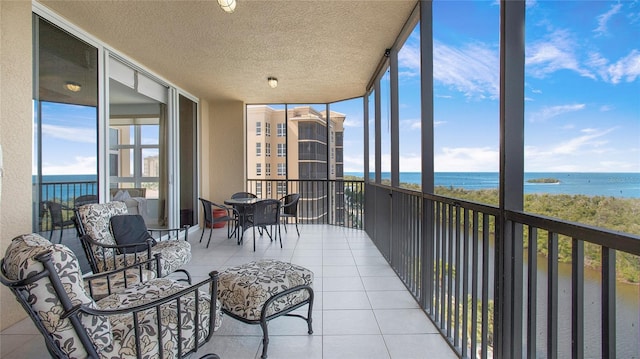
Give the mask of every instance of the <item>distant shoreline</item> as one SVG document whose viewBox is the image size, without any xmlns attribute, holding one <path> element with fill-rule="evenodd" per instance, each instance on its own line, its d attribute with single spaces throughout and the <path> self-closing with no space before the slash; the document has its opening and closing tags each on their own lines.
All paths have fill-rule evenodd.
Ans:
<svg viewBox="0 0 640 359">
<path fill-rule="evenodd" d="M 600 196 L 623 198 L 640 198 L 640 172 L 524 172 L 524 194 L 554 194 Z M 434 187 L 460 188 L 467 190 L 478 190 L 497 189 L 499 185 L 499 173 L 495 172 L 434 172 Z M 422 181 L 421 173 L 415 172 L 400 172 L 400 183 L 420 185 Z M 364 179 L 363 172 L 345 172 L 344 177 L 352 176 Z M 390 172 L 384 172 L 380 175 L 383 180 L 390 180 Z M 554 179 L 553 182 L 540 181 L 539 179 Z"/>
<path fill-rule="evenodd" d="M 536 178 L 534 179 L 530 179 L 525 182 L 529 183 L 548 184 L 559 184 L 560 182 L 560 180 L 556 178 Z"/>
</svg>

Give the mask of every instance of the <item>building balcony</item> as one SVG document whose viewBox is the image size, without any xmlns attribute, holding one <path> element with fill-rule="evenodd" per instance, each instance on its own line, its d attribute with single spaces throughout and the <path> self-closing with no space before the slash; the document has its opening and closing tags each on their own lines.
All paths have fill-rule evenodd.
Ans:
<svg viewBox="0 0 640 359">
<path fill-rule="evenodd" d="M 249 245 L 239 246 L 226 238 L 226 229 L 216 229 L 210 249 L 197 242 L 199 231 L 192 233 L 193 257 L 187 268 L 196 279 L 203 278 L 213 269 L 219 270 L 263 258 L 272 258 L 303 265 L 315 273 L 316 302 L 314 306 L 314 334 L 307 337 L 303 321 L 283 317 L 271 322 L 273 357 L 369 357 L 395 358 L 420 357 L 426 353 L 441 353 L 443 357 L 505 357 L 505 352 L 541 357 L 556 353 L 562 357 L 634 357 L 639 351 L 637 340 L 640 299 L 636 285 L 621 280 L 619 263 L 638 261 L 640 257 L 640 237 L 520 212 L 502 211 L 497 207 L 359 181 L 323 180 L 247 180 L 247 189 L 278 187 L 303 195 L 298 210 L 302 230 L 299 238 L 293 228 L 283 234 L 283 249 L 264 238 L 258 239 L 255 254 Z M 205 349 L 232 358 L 253 358 L 260 353 L 261 329 L 228 319 Z M 2 332 L 2 343 L 17 343 L 26 340 L 42 342 L 27 320 Z M 82 260 L 83 254 L 73 228 L 63 230 L 63 243 L 69 245 Z M 262 198 L 280 198 L 276 191 L 262 194 Z M 11 344 L 4 344 L 3 357 L 13 350 Z M 24 348 L 15 348 L 22 356 Z"/>
<path fill-rule="evenodd" d="M 454 352 L 364 231 L 329 225 L 300 225 L 300 238 L 292 226 L 287 233 L 283 232 L 283 249 L 265 236 L 256 240 L 257 249 L 254 253 L 251 243 L 252 230 L 246 230 L 247 240 L 244 245 L 237 245 L 235 240 L 226 238 L 226 228 L 214 229 L 211 245 L 206 249 L 206 241 L 198 243 L 199 231 L 188 236 L 192 245 L 193 257 L 187 268 L 195 281 L 203 280 L 211 270 L 219 270 L 263 258 L 272 258 L 305 266 L 313 271 L 315 296 L 313 319 L 314 334 L 308 336 L 305 322 L 297 318 L 281 317 L 269 322 L 270 340 L 268 358 L 397 358 L 422 357 L 427 353 L 434 358 L 456 358 Z M 260 358 L 262 334 L 259 326 L 245 324 L 226 316 L 221 328 L 204 347 L 191 357 L 196 358 L 207 352 L 214 352 L 222 358 Z M 48 357 L 42 337 L 28 318 L 0 333 L 0 356 L 7 359 Z M 63 244 L 68 245 L 82 258 L 82 249 L 71 228 L 64 230 Z"/>
</svg>

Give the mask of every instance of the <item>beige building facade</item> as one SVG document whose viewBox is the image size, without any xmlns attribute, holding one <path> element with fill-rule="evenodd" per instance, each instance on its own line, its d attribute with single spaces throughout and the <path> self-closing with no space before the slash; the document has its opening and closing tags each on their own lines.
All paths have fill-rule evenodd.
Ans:
<svg viewBox="0 0 640 359">
<path fill-rule="evenodd" d="M 260 198 L 279 198 L 289 193 L 301 193 L 302 219 L 310 222 L 323 223 L 324 217 L 340 215 L 335 213 L 328 213 L 327 201 L 336 201 L 335 197 L 341 195 L 343 190 L 316 185 L 314 181 L 343 179 L 343 139 L 345 115 L 331 110 L 328 117 L 326 111 L 320 111 L 312 106 L 286 106 L 250 105 L 247 109 L 246 139 L 247 167 L 247 177 L 254 185 L 253 190 Z"/>
</svg>

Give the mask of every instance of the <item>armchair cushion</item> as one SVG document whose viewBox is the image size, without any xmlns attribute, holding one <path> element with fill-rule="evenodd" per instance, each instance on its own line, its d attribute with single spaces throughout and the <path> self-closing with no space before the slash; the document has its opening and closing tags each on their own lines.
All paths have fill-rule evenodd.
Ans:
<svg viewBox="0 0 640 359">
<path fill-rule="evenodd" d="M 4 261 L 7 278 L 14 280 L 24 280 L 44 270 L 43 263 L 35 258 L 42 254 L 50 252 L 53 264 L 66 293 L 74 306 L 83 304 L 91 308 L 98 309 L 97 305 L 85 290 L 81 271 L 75 254 L 65 246 L 51 243 L 37 234 L 27 234 L 15 238 L 7 249 Z M 49 277 L 45 276 L 39 279 L 25 288 L 34 310 L 47 331 L 62 350 L 71 358 L 83 358 L 87 355 L 69 319 L 62 317 L 64 309 Z M 80 319 L 90 338 L 99 351 L 109 347 L 112 343 L 111 325 L 106 317 L 81 314 Z"/>
<path fill-rule="evenodd" d="M 262 311 L 266 310 L 267 317 L 305 301 L 309 299 L 309 292 L 305 290 L 294 291 L 272 302 L 268 308 L 263 308 L 268 299 L 279 293 L 298 286 L 313 286 L 313 272 L 306 268 L 294 264 L 273 260 L 261 260 L 226 269 L 219 276 L 218 296 L 223 304 L 223 308 L 228 312 L 247 320 L 260 320 Z"/>
<path fill-rule="evenodd" d="M 145 224 L 144 219 L 141 215 L 116 215 L 110 218 L 111 229 L 115 242 L 119 245 L 140 244 L 142 245 L 131 248 L 123 248 L 119 249 L 119 253 L 126 253 L 141 252 L 147 250 L 147 240 L 152 240 L 153 245 L 157 244 L 155 240 L 149 233 Z"/>
</svg>

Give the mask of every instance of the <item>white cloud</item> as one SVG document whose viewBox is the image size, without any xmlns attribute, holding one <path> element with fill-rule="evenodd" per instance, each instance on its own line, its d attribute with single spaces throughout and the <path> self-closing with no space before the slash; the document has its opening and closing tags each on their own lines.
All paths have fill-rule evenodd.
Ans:
<svg viewBox="0 0 640 359">
<path fill-rule="evenodd" d="M 607 33 L 607 24 L 610 19 L 615 15 L 620 12 L 621 7 L 622 9 L 622 4 L 618 3 L 611 6 L 611 9 L 605 13 L 600 15 L 597 17 L 598 27 L 592 31 L 599 35 L 603 35 Z"/>
<path fill-rule="evenodd" d="M 575 154 L 587 147 L 592 150 L 607 143 L 609 141 L 596 140 L 612 131 L 614 129 L 600 130 L 587 128 L 582 130 L 581 129 L 582 135 L 571 139 L 552 148 L 551 150 L 552 154 Z"/>
<path fill-rule="evenodd" d="M 361 128 L 363 125 L 363 121 L 359 119 L 357 120 L 356 120 L 348 118 L 343 122 L 343 126 L 346 127 L 352 127 Z"/>
<path fill-rule="evenodd" d="M 50 163 L 43 163 L 42 166 L 43 175 L 66 175 L 89 174 L 95 174 L 97 169 L 97 158 L 94 156 L 83 157 L 81 156 L 77 156 L 65 162 L 64 159 L 59 159 L 64 162 L 54 164 Z"/>
<path fill-rule="evenodd" d="M 416 129 L 420 129 L 421 127 L 421 120 L 419 119 L 409 119 L 405 120 L 401 120 L 400 122 L 400 126 L 403 128 Z"/>
<path fill-rule="evenodd" d="M 364 168 L 364 162 L 362 158 L 363 157 L 352 157 L 344 156 L 343 169 L 344 172 L 362 172 Z"/>
<path fill-rule="evenodd" d="M 459 48 L 453 47 L 434 40 L 434 68 L 433 72 L 434 80 L 464 94 L 468 98 L 486 98 L 497 99 L 499 92 L 499 58 L 497 49 L 485 44 L 467 44 Z"/>
<path fill-rule="evenodd" d="M 607 72 L 608 78 L 611 83 L 616 84 L 623 80 L 627 82 L 632 82 L 636 80 L 636 78 L 640 77 L 640 51 L 633 49 L 630 54 L 607 67 Z"/>
<path fill-rule="evenodd" d="M 539 111 L 532 113 L 529 117 L 530 122 L 541 122 L 546 121 L 566 113 L 574 112 L 582 110 L 586 107 L 585 104 L 572 104 L 570 105 L 564 105 L 544 107 Z"/>
<path fill-rule="evenodd" d="M 421 172 L 421 168 L 422 164 L 421 156 L 418 154 L 411 154 L 409 155 L 404 155 L 400 156 L 399 161 L 399 172 Z"/>
<path fill-rule="evenodd" d="M 535 172 L 551 172 L 555 171 L 566 172 L 615 172 L 638 171 L 638 163 L 633 164 L 632 157 L 626 149 L 622 154 L 618 149 L 608 146 L 609 140 L 604 137 L 616 128 L 600 129 L 584 128 L 575 136 L 561 143 L 530 146 L 525 146 L 525 157 L 526 171 Z M 614 157 L 616 161 L 610 161 Z"/>
<path fill-rule="evenodd" d="M 525 63 L 528 68 L 527 73 L 534 77 L 543 78 L 547 75 L 556 71 L 565 69 L 577 72 L 581 76 L 595 79 L 595 77 L 588 69 L 582 68 L 577 58 L 576 52 L 577 46 L 575 42 L 571 37 L 569 32 L 565 30 L 556 30 L 550 34 L 545 38 L 531 44 L 526 50 L 526 56 Z"/>
<path fill-rule="evenodd" d="M 48 124 L 42 124 L 42 131 L 43 135 L 72 142 L 90 143 L 95 144 L 96 142 L 96 130 L 88 128 L 68 127 L 52 125 Z"/>
<path fill-rule="evenodd" d="M 640 51 L 634 49 L 626 56 L 613 63 L 611 63 L 599 53 L 595 52 L 590 53 L 586 64 L 596 71 L 603 81 L 613 84 L 617 84 L 623 81 L 632 82 L 636 80 L 636 78 L 640 77 Z"/>
<path fill-rule="evenodd" d="M 398 54 L 398 66 L 403 71 L 399 72 L 399 77 L 414 77 L 420 75 L 421 62 L 421 58 L 419 45 L 414 45 L 408 42 L 407 41 Z"/>
<path fill-rule="evenodd" d="M 440 152 L 435 155 L 434 163 L 436 172 L 494 172 L 499 170 L 499 150 L 486 147 L 468 147 L 450 148 L 446 147 Z"/>
</svg>

